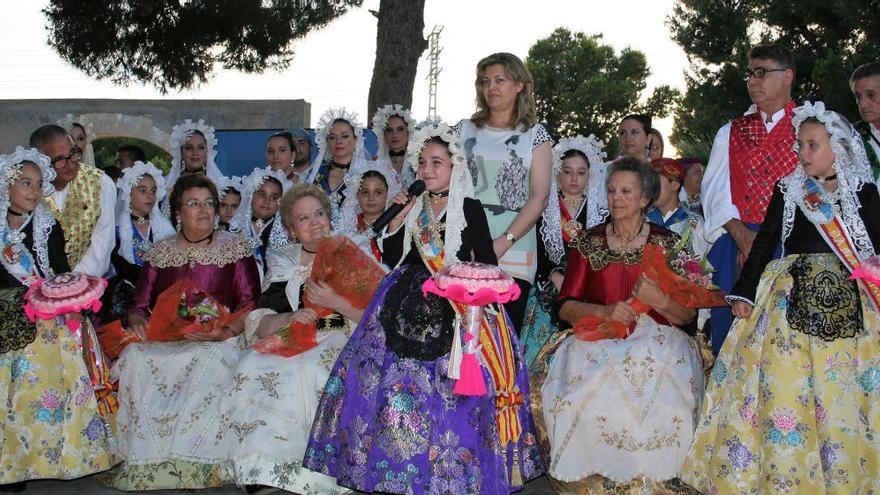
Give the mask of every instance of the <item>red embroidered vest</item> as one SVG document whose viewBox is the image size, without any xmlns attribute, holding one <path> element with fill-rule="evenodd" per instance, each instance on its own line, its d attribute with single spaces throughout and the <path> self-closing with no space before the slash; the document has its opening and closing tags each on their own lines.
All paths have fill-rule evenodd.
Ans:
<svg viewBox="0 0 880 495">
<path fill-rule="evenodd" d="M 793 149 L 795 133 L 791 123 L 792 111 L 796 105 L 793 101 L 786 104 L 784 115 L 768 135 L 759 111 L 733 120 L 731 124 L 729 149 L 731 194 L 734 205 L 738 208 L 741 220 L 745 223 L 761 224 L 763 220 L 776 182 L 792 172 L 797 162 L 797 156 Z"/>
</svg>

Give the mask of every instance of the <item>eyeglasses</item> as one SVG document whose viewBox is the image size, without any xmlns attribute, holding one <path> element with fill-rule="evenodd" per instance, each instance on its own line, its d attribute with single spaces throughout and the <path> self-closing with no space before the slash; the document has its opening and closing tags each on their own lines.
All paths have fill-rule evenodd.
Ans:
<svg viewBox="0 0 880 495">
<path fill-rule="evenodd" d="M 73 146 L 70 151 L 68 155 L 64 156 L 57 157 L 51 160 L 51 165 L 56 168 L 61 168 L 68 164 L 69 161 L 75 157 L 78 159 L 82 157 L 82 152 L 80 148 L 76 146 Z"/>
<path fill-rule="evenodd" d="M 747 70 L 744 76 L 744 80 L 747 81 L 752 78 L 760 80 L 764 78 L 768 73 L 773 72 L 782 72 L 788 70 L 784 68 L 773 68 L 769 69 L 761 67 L 759 67 L 753 70 Z"/>
<path fill-rule="evenodd" d="M 191 199 L 183 203 L 184 206 L 190 209 L 197 209 L 203 207 L 210 209 L 214 209 L 217 204 L 213 199 L 208 199 L 201 201 L 195 199 Z"/>
</svg>

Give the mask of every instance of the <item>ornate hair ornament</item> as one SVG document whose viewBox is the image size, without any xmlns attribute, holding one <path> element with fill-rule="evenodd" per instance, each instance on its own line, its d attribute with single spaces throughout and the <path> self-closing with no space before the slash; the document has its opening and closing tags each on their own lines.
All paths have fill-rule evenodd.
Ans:
<svg viewBox="0 0 880 495">
<path fill-rule="evenodd" d="M 69 112 L 65 117 L 55 122 L 69 133 L 77 123 L 85 129 L 86 137 L 90 143 L 96 139 L 96 135 L 93 123 L 89 122 L 83 122 L 82 116 L 75 116 Z"/>
<path fill-rule="evenodd" d="M 800 136 L 801 125 L 809 118 L 814 118 L 824 125 L 825 129 L 830 134 L 830 140 L 835 157 L 834 168 L 846 175 L 848 179 L 856 179 L 865 182 L 875 182 L 863 143 L 856 129 L 839 113 L 826 109 L 824 102 L 818 101 L 814 103 L 807 101 L 793 110 L 792 124 L 797 135 Z M 799 151 L 799 144 L 795 141 L 794 148 L 795 153 Z"/>
<path fill-rule="evenodd" d="M 146 162 L 136 161 L 133 166 L 123 170 L 123 175 L 118 179 L 116 184 L 118 189 L 123 193 L 121 197 L 124 198 L 130 194 L 132 190 L 136 188 L 145 175 L 149 175 L 155 180 L 157 189 L 156 196 L 157 203 L 162 200 L 165 194 L 165 180 L 161 171 L 151 162 Z"/>
<path fill-rule="evenodd" d="M 219 198 L 222 200 L 229 191 L 229 188 L 235 189 L 240 195 L 244 187 L 243 184 L 244 177 L 235 176 L 229 177 L 223 175 L 217 185 L 218 193 Z"/>
<path fill-rule="evenodd" d="M 12 154 L 6 155 L 0 155 L 0 172 L 2 172 L 2 183 L 0 183 L 0 188 L 5 191 L 21 177 L 21 170 L 24 162 L 32 162 L 40 169 L 43 181 L 42 196 L 50 196 L 55 189 L 51 183 L 56 178 L 56 172 L 51 166 L 49 157 L 32 148 L 28 149 L 18 146 Z"/>
<path fill-rule="evenodd" d="M 837 177 L 837 190 L 829 193 L 819 186 L 819 197 L 828 196 L 831 211 L 839 213 L 848 230 L 860 258 L 865 259 L 874 255 L 875 250 L 859 213 L 861 206 L 858 194 L 863 185 L 874 181 L 864 146 L 860 136 L 850 123 L 840 114 L 826 109 L 823 102 L 805 102 L 802 106 L 795 108 L 792 123 L 799 138 L 802 124 L 808 119 L 814 118 L 823 125 L 828 134 L 834 158 L 833 166 Z M 815 180 L 807 175 L 803 163 L 799 161 L 793 172 L 780 181 L 780 188 L 784 195 L 782 242 L 783 246 L 793 227 L 796 207 L 800 207 L 805 216 L 813 223 L 823 223 L 828 220 L 822 210 L 818 210 L 807 204 L 807 181 Z M 799 145 L 795 142 L 794 150 L 799 152 Z"/>
<path fill-rule="evenodd" d="M 250 175 L 243 178 L 241 184 L 241 203 L 235 215 L 230 222 L 230 231 L 247 234 L 253 212 L 251 203 L 254 194 L 270 176 L 275 179 L 281 184 L 282 194 L 288 191 L 292 184 L 281 170 L 273 170 L 269 167 L 255 169 Z M 282 247 L 290 241 L 280 219 L 280 208 L 275 217 L 275 221 L 270 232 L 270 248 Z"/>
<path fill-rule="evenodd" d="M 175 167 L 182 168 L 183 166 L 181 154 L 181 149 L 191 138 L 196 131 L 200 132 L 204 137 L 207 149 L 207 155 L 206 166 L 213 164 L 216 156 L 215 145 L 216 147 L 215 129 L 205 123 L 204 119 L 199 119 L 198 122 L 193 122 L 192 119 L 187 119 L 182 123 L 174 126 L 169 140 L 170 152 L 172 156 L 172 172 Z"/>
<path fill-rule="evenodd" d="M 413 118 L 410 111 L 399 104 L 386 105 L 379 108 L 374 115 L 372 121 L 372 132 L 376 135 L 379 146 L 379 157 L 384 157 L 387 152 L 387 144 L 384 139 L 384 130 L 388 127 L 388 123 L 391 118 L 396 116 L 401 118 L 405 123 L 410 136 L 414 131 L 416 127 L 416 122 Z"/>
<path fill-rule="evenodd" d="M 414 170 L 418 169 L 419 156 L 429 140 L 436 137 L 447 143 L 451 157 L 453 168 L 457 166 L 466 164 L 466 158 L 465 153 L 458 136 L 452 128 L 444 122 L 434 121 L 429 119 L 419 124 L 411 135 L 407 150 L 407 154 Z"/>
<path fill-rule="evenodd" d="M 589 167 L 592 168 L 604 164 L 607 155 L 603 150 L 604 144 L 593 133 L 586 137 L 578 135 L 573 138 L 563 138 L 553 147 L 553 167 L 554 173 L 558 173 L 561 168 L 563 161 L 563 155 L 570 150 L 577 150 L 584 154 L 587 158 Z"/>
<path fill-rule="evenodd" d="M 348 112 L 344 107 L 336 109 L 329 109 L 319 118 L 316 129 L 315 138 L 315 143 L 318 148 L 318 153 L 314 162 L 309 172 L 306 182 L 313 183 L 321 165 L 330 155 L 327 145 L 327 138 L 334 123 L 341 120 L 347 122 L 352 128 L 354 132 L 355 144 L 351 165 L 353 167 L 356 165 L 355 161 L 366 161 L 364 139 L 364 129 L 358 121 L 356 113 Z"/>
</svg>

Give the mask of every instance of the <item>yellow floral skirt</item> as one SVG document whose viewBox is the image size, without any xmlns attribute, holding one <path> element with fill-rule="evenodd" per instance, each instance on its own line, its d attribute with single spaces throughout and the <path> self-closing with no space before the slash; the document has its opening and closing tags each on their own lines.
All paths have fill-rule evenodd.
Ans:
<svg viewBox="0 0 880 495">
<path fill-rule="evenodd" d="M 734 323 L 712 371 L 693 443 L 680 478 L 704 493 L 717 494 L 863 494 L 880 492 L 880 437 L 876 428 L 880 427 L 880 318 L 862 287 L 846 280 L 847 275 L 833 254 L 791 255 L 768 265 L 762 277 L 751 317 Z M 851 336 L 828 340 L 793 327 L 817 328 L 829 323 Z"/>
<path fill-rule="evenodd" d="M 109 444 L 112 438 L 106 419 L 100 415 L 80 343 L 66 326 L 55 321 L 37 320 L 35 340 L 21 349 L 0 354 L 0 485 L 41 478 L 72 479 L 108 469 L 114 464 Z"/>
</svg>

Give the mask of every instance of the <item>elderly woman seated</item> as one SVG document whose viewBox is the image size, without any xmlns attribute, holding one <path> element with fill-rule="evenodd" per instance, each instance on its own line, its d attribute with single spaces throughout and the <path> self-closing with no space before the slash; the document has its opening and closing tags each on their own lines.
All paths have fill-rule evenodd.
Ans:
<svg viewBox="0 0 880 495">
<path fill-rule="evenodd" d="M 637 486 L 651 493 L 666 484 L 678 489 L 678 476 L 693 434 L 696 414 L 704 388 L 700 355 L 695 341 L 677 327 L 694 318 L 695 311 L 679 305 L 639 270 L 644 246 L 651 244 L 671 248 L 679 239 L 674 233 L 644 220 L 645 211 L 660 192 L 657 175 L 648 164 L 626 157 L 615 161 L 608 170 L 607 187 L 610 221 L 580 233 L 572 243 L 565 279 L 555 306 L 560 319 L 573 324 L 591 314 L 628 325 L 631 332 L 626 339 L 580 340 L 573 334 L 556 341 L 557 349 L 545 349 L 544 355 L 553 357 L 539 399 L 550 447 L 549 473 L 556 486 L 566 492 L 589 493 L 624 492 Z M 631 304 L 635 298 L 650 308 L 647 313 L 639 315 Z"/>
<path fill-rule="evenodd" d="M 154 244 L 147 254 L 133 296 L 126 329 L 148 342 L 131 344 L 123 350 L 111 373 L 119 380 L 119 411 L 117 417 L 118 448 L 116 454 L 123 462 L 109 482 L 117 488 L 133 490 L 182 488 L 201 488 L 221 485 L 221 464 L 215 444 L 220 403 L 228 398 L 233 383 L 232 376 L 242 348 L 237 337 L 244 329 L 244 316 L 221 325 L 219 319 L 210 320 L 205 330 L 186 334 L 181 341 L 151 342 L 156 332 L 168 332 L 167 327 L 156 323 L 161 318 L 170 322 L 179 312 L 196 314 L 205 295 L 214 300 L 209 305 L 222 306 L 224 311 L 234 312 L 255 302 L 260 294 L 259 276 L 251 245 L 239 236 L 214 229 L 219 201 L 215 184 L 203 175 L 186 175 L 175 183 L 170 197 L 171 217 L 179 226 L 179 232 Z M 176 287 L 178 281 L 190 281 L 194 288 L 181 301 L 175 312 L 150 314 L 160 296 Z"/>
</svg>

